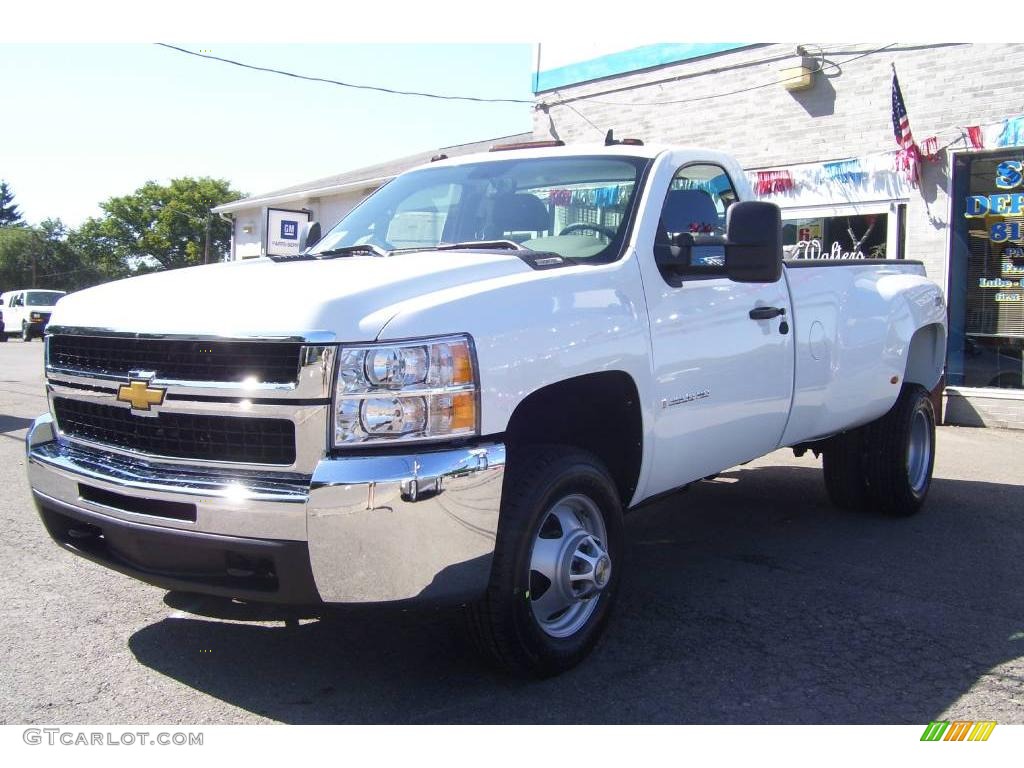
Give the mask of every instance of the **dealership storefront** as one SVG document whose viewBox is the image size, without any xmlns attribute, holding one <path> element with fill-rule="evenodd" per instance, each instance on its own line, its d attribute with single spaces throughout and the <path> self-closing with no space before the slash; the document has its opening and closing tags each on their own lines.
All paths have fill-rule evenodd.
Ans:
<svg viewBox="0 0 1024 768">
<path fill-rule="evenodd" d="M 1024 394 L 1022 352 L 1024 345 L 1024 179 L 1024 148 L 990 152 L 960 152 L 953 155 L 949 283 L 950 329 L 947 366 L 947 382 L 958 398 L 987 398 L 992 408 L 1012 409 Z"/>
<path fill-rule="evenodd" d="M 1024 44 L 834 44 L 826 47 L 807 44 L 651 46 L 630 51 L 575 51 L 539 47 L 534 136 L 571 143 L 600 141 L 606 130 L 648 142 L 711 147 L 737 156 L 756 196 L 782 208 L 786 257 L 804 259 L 878 258 L 919 260 L 946 292 L 950 314 L 947 369 L 941 398 L 946 424 L 1024 428 L 1024 388 L 1021 383 L 1024 334 L 1024 118 L 1020 112 L 1020 83 L 1024 75 Z M 894 139 L 893 72 L 897 74 L 918 153 L 911 157 Z"/>
</svg>

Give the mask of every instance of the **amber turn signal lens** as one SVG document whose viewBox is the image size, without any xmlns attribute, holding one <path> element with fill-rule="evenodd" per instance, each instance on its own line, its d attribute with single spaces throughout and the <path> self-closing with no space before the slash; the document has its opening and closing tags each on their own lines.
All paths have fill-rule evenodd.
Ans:
<svg viewBox="0 0 1024 768">
<path fill-rule="evenodd" d="M 476 400 L 475 393 L 465 392 L 452 395 L 451 416 L 450 427 L 452 431 L 465 430 L 473 430 L 476 425 Z"/>
<path fill-rule="evenodd" d="M 451 345 L 450 350 L 452 357 L 452 384 L 468 384 L 474 382 L 471 357 L 468 343 Z"/>
</svg>

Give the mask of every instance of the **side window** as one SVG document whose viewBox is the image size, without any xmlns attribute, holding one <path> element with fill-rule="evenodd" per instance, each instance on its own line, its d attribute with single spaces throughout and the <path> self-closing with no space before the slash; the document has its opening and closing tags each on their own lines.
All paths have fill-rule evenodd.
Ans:
<svg viewBox="0 0 1024 768">
<path fill-rule="evenodd" d="M 664 202 L 655 242 L 656 251 L 678 244 L 680 235 L 691 235 L 693 242 L 688 264 L 678 265 L 676 272 L 685 272 L 688 267 L 707 267 L 724 266 L 724 244 L 718 241 L 725 236 L 725 220 L 727 208 L 738 199 L 732 183 L 724 168 L 711 164 L 693 164 L 681 167 L 674 176 Z"/>
</svg>

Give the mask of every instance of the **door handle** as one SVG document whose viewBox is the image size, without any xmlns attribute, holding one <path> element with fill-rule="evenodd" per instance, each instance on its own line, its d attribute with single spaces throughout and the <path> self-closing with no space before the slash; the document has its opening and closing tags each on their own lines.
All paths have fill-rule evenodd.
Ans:
<svg viewBox="0 0 1024 768">
<path fill-rule="evenodd" d="M 749 318 L 756 320 L 765 320 L 772 319 L 779 316 L 785 316 L 786 312 L 785 308 L 773 307 L 766 307 L 757 307 L 749 311 Z"/>
</svg>

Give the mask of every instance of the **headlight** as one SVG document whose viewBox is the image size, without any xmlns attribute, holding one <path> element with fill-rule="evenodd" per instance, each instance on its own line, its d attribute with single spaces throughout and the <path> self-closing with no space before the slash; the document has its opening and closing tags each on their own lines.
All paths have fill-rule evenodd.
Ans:
<svg viewBox="0 0 1024 768">
<path fill-rule="evenodd" d="M 334 446 L 346 446 L 382 441 L 439 439 L 478 434 L 477 396 L 478 384 L 472 341 L 466 335 L 447 337 L 406 342 L 342 347 L 339 351 L 334 412 Z"/>
</svg>

